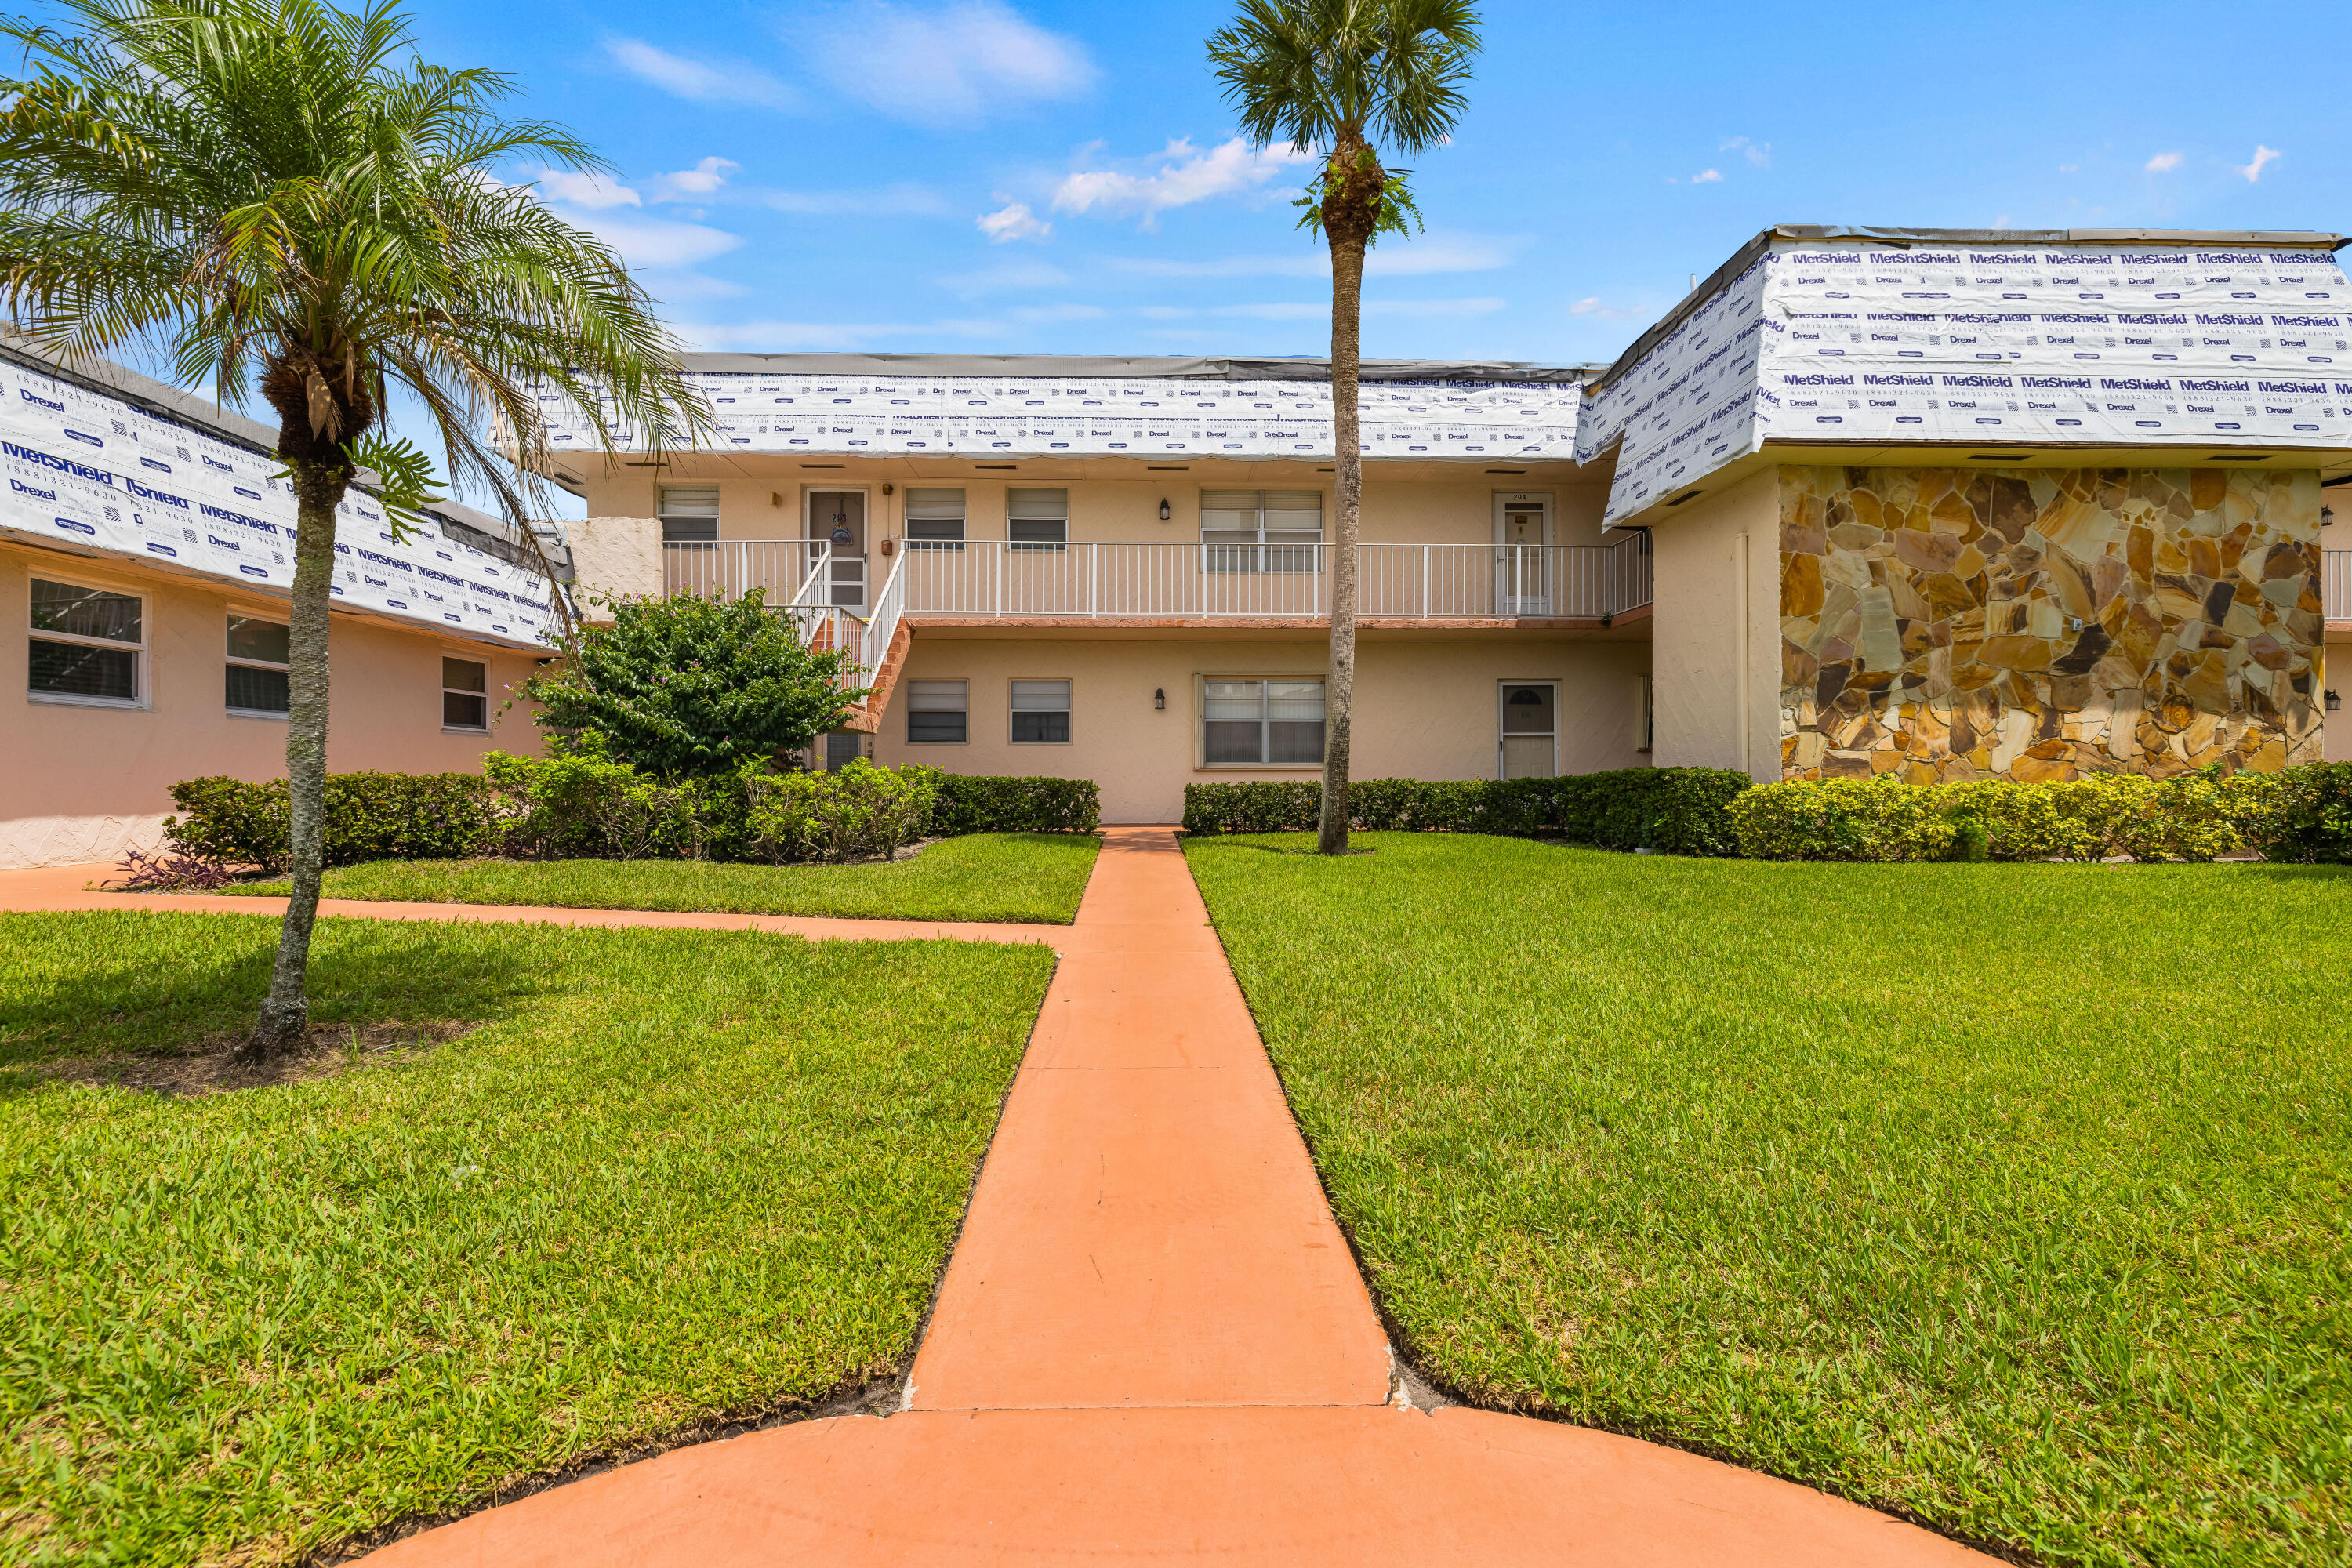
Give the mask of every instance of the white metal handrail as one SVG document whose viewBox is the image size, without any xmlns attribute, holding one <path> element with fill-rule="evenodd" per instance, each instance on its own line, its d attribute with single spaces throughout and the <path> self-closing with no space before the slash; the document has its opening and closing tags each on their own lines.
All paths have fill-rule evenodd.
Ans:
<svg viewBox="0 0 2352 1568">
<path fill-rule="evenodd" d="M 887 654 L 887 637 L 904 616 L 1219 619 L 1321 619 L 1328 615 L 1330 545 L 1076 542 L 1053 544 L 969 540 L 947 548 L 903 548 L 866 622 L 831 604 L 829 547 L 781 607 L 835 646 L 870 641 L 877 659 Z M 1359 545 L 1359 615 L 1369 619 L 1438 620 L 1601 619 L 1649 604 L 1653 594 L 1648 535 L 1635 531 L 1604 545 L 1555 546 L 1380 542 Z M 739 593 L 773 580 L 771 548 L 802 549 L 802 542 L 722 542 L 718 570 L 704 558 L 708 545 L 670 545 L 672 591 Z"/>
</svg>

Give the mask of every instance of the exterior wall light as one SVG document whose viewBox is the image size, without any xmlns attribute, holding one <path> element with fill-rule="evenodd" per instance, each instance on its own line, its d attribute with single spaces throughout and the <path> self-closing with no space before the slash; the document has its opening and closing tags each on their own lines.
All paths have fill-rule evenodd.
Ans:
<svg viewBox="0 0 2352 1568">
<path fill-rule="evenodd" d="M 2320 525 L 2324 528 L 2332 526 L 2335 520 L 2332 508 L 2323 504 L 2320 513 Z"/>
<path fill-rule="evenodd" d="M 2325 692 L 2325 710 L 2331 713 L 2340 710 L 2342 704 L 2342 699 L 2335 690 L 2329 689 Z"/>
<path fill-rule="evenodd" d="M 1155 689 L 1154 697 L 1154 705 L 1155 710 L 1165 710 L 1166 701 L 1164 689 Z M 2330 693 L 2331 708 L 2334 704 L 2333 693 Z"/>
<path fill-rule="evenodd" d="M 1163 499 L 1159 502 L 1158 513 L 1160 521 L 1166 522 L 1171 520 L 1171 510 L 1170 503 L 1167 500 Z"/>
</svg>

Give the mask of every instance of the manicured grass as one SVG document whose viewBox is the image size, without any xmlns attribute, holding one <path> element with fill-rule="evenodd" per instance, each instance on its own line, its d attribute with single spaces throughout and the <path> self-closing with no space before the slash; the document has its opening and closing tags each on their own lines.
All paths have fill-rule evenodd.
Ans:
<svg viewBox="0 0 2352 1568">
<path fill-rule="evenodd" d="M 1068 923 L 1073 921 L 1099 843 L 1088 835 L 981 834 L 943 840 L 900 862 L 837 866 L 776 866 L 663 860 L 467 861 L 383 861 L 332 870 L 324 879 L 324 895 L 332 898 L 933 921 Z M 242 885 L 231 892 L 284 895 L 289 885 L 281 881 Z"/>
<path fill-rule="evenodd" d="M 477 1502 L 499 1482 L 734 1415 L 782 1408 L 887 1367 L 908 1347 L 1047 981 L 1053 956 L 1034 944 L 818 943 L 768 934 L 331 921 L 320 924 L 313 992 L 322 1019 L 478 1020 L 487 1026 L 427 1053 L 315 1082 L 182 1101 L 0 1071 L 0 1561 L 150 1563 L 279 1562 L 408 1514 Z M 147 1050 L 246 1026 L 266 983 L 278 923 L 252 916 L 110 913 L 0 916 L 0 1061 Z"/>
<path fill-rule="evenodd" d="M 1335 1200 L 1386 1308 L 1434 1373 L 1477 1400 L 1691 1445 L 2056 1563 L 2284 1565 L 2352 1562 L 2352 874 L 2294 867 L 1823 866 L 1641 858 L 1473 837 L 1365 835 L 1373 855 L 1320 859 L 1301 837 L 1192 840 L 1185 847 Z"/>
</svg>

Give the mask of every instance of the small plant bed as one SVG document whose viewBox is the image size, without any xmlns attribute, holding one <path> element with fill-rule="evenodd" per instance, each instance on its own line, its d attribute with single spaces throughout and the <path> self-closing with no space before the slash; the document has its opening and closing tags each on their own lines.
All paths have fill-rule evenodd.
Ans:
<svg viewBox="0 0 2352 1568">
<path fill-rule="evenodd" d="M 126 1084 L 145 1082 L 189 1044 L 233 1037 L 266 986 L 278 922 L 259 916 L 112 912 L 0 916 L 0 1177 L 9 1193 L 0 1326 L 10 1373 L 0 1381 L 0 1505 L 8 1562 L 288 1563 L 404 1519 L 476 1506 L 521 1478 L 814 1402 L 895 1368 L 910 1345 L 1051 973 L 1051 953 L 1028 944 L 812 942 L 770 934 L 325 920 L 319 926 L 310 988 L 319 1032 L 394 1047 L 334 1077 L 185 1098 L 45 1078 L 44 1066 L 115 1062 Z"/>
<path fill-rule="evenodd" d="M 322 888 L 328 898 L 896 920 L 1066 924 L 1073 921 L 1099 845 L 1095 837 L 1073 834 L 978 834 L 941 840 L 889 863 L 777 866 L 682 860 L 387 860 L 328 871 Z M 221 890 L 236 894 L 284 896 L 289 885 L 282 880 L 242 883 Z"/>
<path fill-rule="evenodd" d="M 1425 1368 L 1474 1401 L 1692 1446 L 2053 1563 L 2295 1565 L 2352 1563 L 2352 1265 L 2344 1226 L 2352 1177 L 2352 869 L 2273 865 L 1839 865 L 1619 856 L 1496 837 L 1375 833 L 1376 856 L 1338 861 L 1288 853 L 1304 837 L 1192 839 L 1184 849 L 1378 1299 Z"/>
</svg>

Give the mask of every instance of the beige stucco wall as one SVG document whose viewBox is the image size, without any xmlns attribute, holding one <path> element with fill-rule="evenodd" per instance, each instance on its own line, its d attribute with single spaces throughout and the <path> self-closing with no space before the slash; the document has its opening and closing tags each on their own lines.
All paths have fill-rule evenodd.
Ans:
<svg viewBox="0 0 2352 1568">
<path fill-rule="evenodd" d="M 1099 783 L 1106 822 L 1174 822 L 1186 783 L 1255 778 L 1316 779 L 1320 769 L 1198 767 L 1199 679 L 1205 675 L 1323 675 L 1328 646 L 1318 638 L 1270 641 L 961 638 L 919 630 L 869 754 L 887 765 L 917 761 L 961 773 L 1091 777 Z M 1648 646 L 1638 642 L 1493 639 L 1369 641 L 1360 644 L 1353 761 L 1355 777 L 1475 778 L 1496 774 L 1497 683 L 1507 680 L 1558 680 L 1560 773 L 1640 766 L 1647 760 L 1637 749 L 1639 678 L 1648 668 Z M 905 680 L 961 678 L 970 683 L 969 742 L 961 745 L 908 742 Z M 1068 744 L 1013 744 L 1010 740 L 1010 682 L 1015 679 L 1071 679 L 1073 740 Z M 1152 707 L 1155 689 L 1166 692 L 1165 710 Z"/>
<path fill-rule="evenodd" d="M 584 483 L 585 503 L 593 519 L 653 516 L 659 486 L 717 485 L 720 493 L 719 538 L 731 540 L 803 539 L 806 496 L 811 489 L 864 489 L 873 540 L 903 538 L 907 486 L 961 488 L 966 492 L 968 540 L 1005 539 L 1008 489 L 1053 488 L 1069 490 L 1072 540 L 1132 542 L 1185 542 L 1197 540 L 1199 496 L 1206 489 L 1316 489 L 1324 493 L 1328 538 L 1333 476 L 1313 464 L 1253 464 L 1245 473 L 1222 474 L 1201 464 L 1192 470 L 1115 477 L 1059 476 L 1052 466 L 1024 462 L 1017 475 L 953 473 L 910 477 L 908 464 L 845 461 L 840 468 L 745 478 L 740 468 L 758 460 L 691 457 L 677 458 L 657 478 L 643 469 L 600 469 Z M 1553 493 L 1555 544 L 1602 543 L 1599 521 L 1607 486 L 1595 477 L 1538 472 L 1494 476 L 1465 464 L 1459 474 L 1438 479 L 1393 479 L 1369 474 L 1360 530 L 1364 542 L 1486 543 L 1493 539 L 1494 497 L 1525 489 Z M 1161 523 L 1157 510 L 1162 499 L 1170 503 L 1171 520 Z"/>
<path fill-rule="evenodd" d="M 2318 682 L 2323 691 L 2331 686 L 2340 697 L 2352 698 L 2352 630 L 2340 634 L 2332 632 L 2323 649 Z M 2330 763 L 2352 762 L 2352 706 L 2332 716 L 2322 711 L 2324 760 Z"/>
<path fill-rule="evenodd" d="M 232 609 L 282 618 L 284 602 L 106 562 L 0 544 L 0 710 L 9 714 L 0 752 L 0 868 L 115 859 L 128 847 L 158 845 L 171 784 L 192 777 L 224 773 L 254 780 L 283 776 L 286 726 L 280 720 L 231 717 L 225 705 L 226 621 Z M 531 656 L 337 614 L 331 623 L 332 713 L 329 741 L 330 769 L 426 772 L 476 770 L 485 749 L 534 750 L 538 732 L 521 709 L 497 711 L 535 666 Z M 33 700 L 27 693 L 30 578 L 35 576 L 143 595 L 147 602 L 146 705 L 140 709 L 76 706 Z M 492 731 L 488 738 L 441 729 L 441 659 L 445 653 L 488 662 Z"/>
<path fill-rule="evenodd" d="M 562 523 L 572 551 L 577 596 L 594 609 L 593 601 L 660 596 L 665 591 L 661 526 L 648 508 L 648 516 L 595 516 Z"/>
<path fill-rule="evenodd" d="M 1761 781 L 1779 778 L 1778 474 L 1768 468 L 1675 510 L 1654 509 L 1651 518 L 1654 590 L 1653 634 L 1654 762 L 1657 766 L 1707 766 L 1742 771 Z"/>
</svg>

